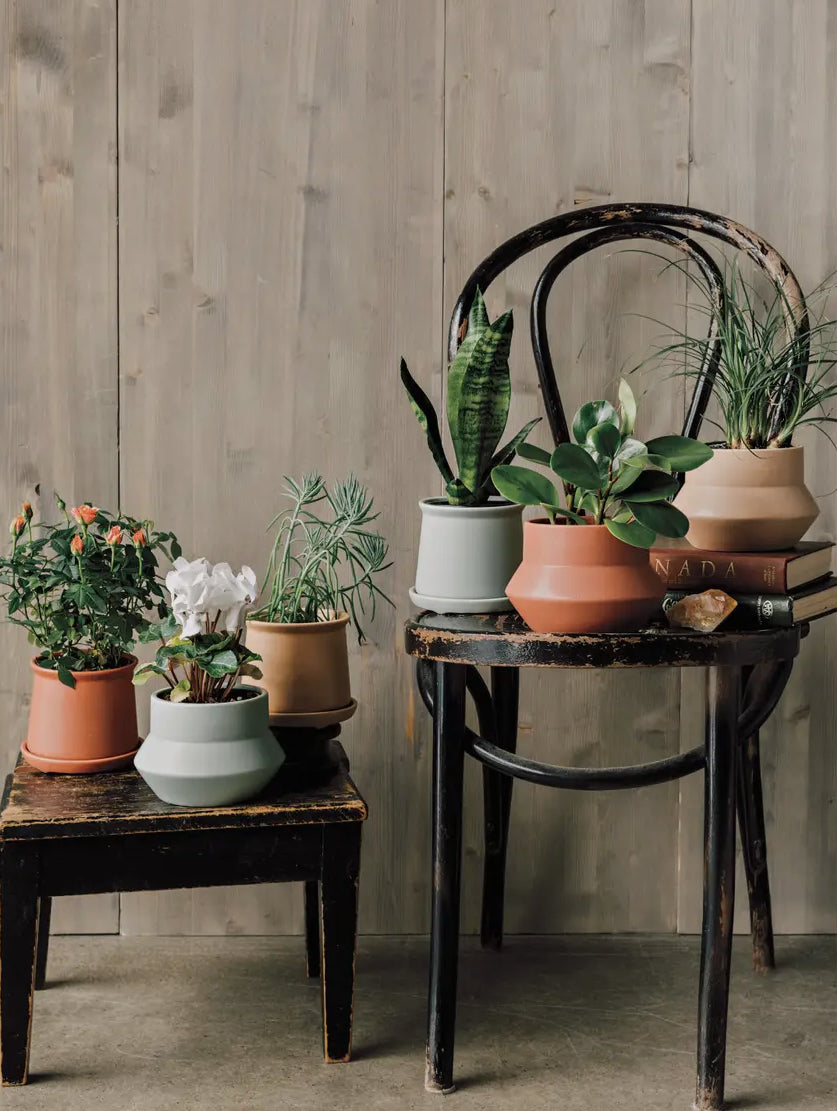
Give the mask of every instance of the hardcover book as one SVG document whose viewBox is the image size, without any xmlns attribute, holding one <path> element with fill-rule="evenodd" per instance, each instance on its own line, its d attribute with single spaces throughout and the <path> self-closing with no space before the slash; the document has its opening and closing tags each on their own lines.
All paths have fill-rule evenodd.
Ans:
<svg viewBox="0 0 837 1111">
<path fill-rule="evenodd" d="M 837 578 L 831 576 L 826 579 L 806 586 L 791 593 L 781 594 L 755 593 L 743 594 L 726 591 L 737 602 L 737 606 L 722 625 L 720 630 L 749 629 L 791 626 L 837 610 Z M 695 590 L 668 590 L 663 601 L 664 611 Z M 706 584 L 702 584 L 701 589 L 706 588 Z"/>
<path fill-rule="evenodd" d="M 792 550 L 777 552 L 738 553 L 701 550 L 689 546 L 653 547 L 650 551 L 651 566 L 668 587 L 690 591 L 694 588 L 720 587 L 733 596 L 736 592 L 784 594 L 829 575 L 831 568 L 833 543 L 828 541 L 799 542 Z"/>
</svg>

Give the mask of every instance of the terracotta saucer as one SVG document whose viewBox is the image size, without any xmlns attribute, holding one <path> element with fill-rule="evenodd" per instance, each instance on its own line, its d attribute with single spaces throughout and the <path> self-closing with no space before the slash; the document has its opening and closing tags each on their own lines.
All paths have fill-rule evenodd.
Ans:
<svg viewBox="0 0 837 1111">
<path fill-rule="evenodd" d="M 332 710 L 302 713 L 273 713 L 269 715 L 269 725 L 275 727 L 300 728 L 321 728 L 347 720 L 353 716 L 357 708 L 357 701 L 353 698 L 348 705 Z"/>
<path fill-rule="evenodd" d="M 89 760 L 64 759 L 39 755 L 31 752 L 26 742 L 21 745 L 21 752 L 25 761 L 30 765 L 43 772 L 63 774 L 86 774 L 118 769 L 130 765 L 139 750 L 139 746 L 129 752 L 109 757 Z"/>
</svg>

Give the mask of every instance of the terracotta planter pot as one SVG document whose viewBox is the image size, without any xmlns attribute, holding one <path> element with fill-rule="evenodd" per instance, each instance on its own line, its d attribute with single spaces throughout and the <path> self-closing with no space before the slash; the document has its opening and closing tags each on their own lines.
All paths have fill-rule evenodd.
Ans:
<svg viewBox="0 0 837 1111">
<path fill-rule="evenodd" d="M 804 449 L 800 447 L 767 449 L 717 449 L 710 460 L 685 476 L 685 483 L 674 503 L 689 519 L 691 526 L 686 538 L 694 547 L 708 550 L 741 552 L 786 549 L 794 545 L 818 516 L 819 508 L 804 483 Z"/>
<path fill-rule="evenodd" d="M 130 764 L 139 745 L 135 695 L 132 679 L 137 660 L 129 655 L 124 665 L 112 670 L 74 672 L 75 689 L 62 684 L 56 671 L 43 668 L 32 660 L 33 682 L 27 737 L 22 749 L 24 760 L 42 771 L 77 774 L 113 769 Z"/>
<path fill-rule="evenodd" d="M 665 587 L 651 568 L 646 550 L 630 546 L 614 538 L 604 525 L 551 525 L 544 519 L 524 522 L 523 561 L 507 586 L 507 594 L 517 610 L 533 631 L 543 633 L 585 633 L 630 631 L 644 627 L 659 612 Z"/>
<path fill-rule="evenodd" d="M 306 623 L 284 623 L 247 620 L 246 644 L 251 650 L 261 655 L 262 680 L 250 680 L 268 693 L 270 714 L 306 714 L 340 709 L 351 702 L 347 641 L 348 615 L 344 613 L 331 620 Z"/>
</svg>

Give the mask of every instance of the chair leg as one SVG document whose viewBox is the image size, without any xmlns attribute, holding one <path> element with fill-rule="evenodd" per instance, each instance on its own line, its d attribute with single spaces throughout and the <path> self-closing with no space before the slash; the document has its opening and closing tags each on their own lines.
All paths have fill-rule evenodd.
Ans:
<svg viewBox="0 0 837 1111">
<path fill-rule="evenodd" d="M 740 700 L 740 674 L 735 667 L 710 667 L 707 695 L 704 849 L 704 883 L 702 941 L 699 996 L 697 1089 L 695 1107 L 700 1111 L 719 1111 L 723 1107 L 724 1091 L 727 1019 L 735 887 L 735 839 L 737 726 Z"/>
<path fill-rule="evenodd" d="M 461 872 L 466 666 L 437 662 L 434 666 L 435 677 L 432 830 L 433 891 L 432 895 L 427 1050 L 425 1087 L 428 1091 L 446 1093 L 453 1091 L 453 1060 L 455 1033 Z"/>
<path fill-rule="evenodd" d="M 360 859 L 361 823 L 342 824 L 324 827 L 320 902 L 322 937 L 321 968 L 324 1050 L 325 1061 L 330 1063 L 349 1061 L 351 1053 Z"/>
<path fill-rule="evenodd" d="M 47 896 L 42 896 L 39 900 L 35 981 L 34 985 L 36 990 L 42 990 L 45 986 L 49 944 L 52 900 Z"/>
<path fill-rule="evenodd" d="M 484 828 L 485 850 L 483 880 L 481 926 L 481 943 L 484 948 L 500 950 L 503 942 L 504 892 L 511 803 L 514 780 L 483 765 L 483 785 L 485 824 Z M 496 724 L 496 743 L 511 752 L 516 752 L 519 693 L 519 672 L 517 668 L 497 668 L 491 670 L 492 699 Z"/>
<path fill-rule="evenodd" d="M 309 979 L 320 978 L 320 925 L 319 902 L 319 883 L 315 880 L 305 882 L 304 889 L 305 942 L 306 950 L 306 974 Z"/>
<path fill-rule="evenodd" d="M 21 1085 L 27 1082 L 36 961 L 38 905 L 38 857 L 31 849 L 14 842 L 4 842 L 0 848 L 0 1069 L 3 1085 Z"/>
<path fill-rule="evenodd" d="M 753 967 L 756 972 L 765 972 L 775 967 L 771 901 L 767 860 L 760 754 L 759 733 L 739 742 L 737 749 L 737 813 L 748 892 L 752 941 Z"/>
</svg>

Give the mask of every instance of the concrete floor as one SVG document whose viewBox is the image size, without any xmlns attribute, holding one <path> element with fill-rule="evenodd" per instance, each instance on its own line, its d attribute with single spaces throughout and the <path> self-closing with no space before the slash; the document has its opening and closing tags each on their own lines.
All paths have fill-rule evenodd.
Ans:
<svg viewBox="0 0 837 1111">
<path fill-rule="evenodd" d="M 301 938 L 171 939 L 88 937 L 53 939 L 47 989 L 36 996 L 30 1085 L 2 1090 L 0 1105 L 6 1111 L 371 1111 L 378 1109 L 468 1111 L 614 1111 L 687 1111 L 693 1100 L 697 942 L 695 938 L 512 938 L 503 954 L 483 953 L 474 939 L 463 939 L 457 1056 L 458 1092 L 438 1097 L 423 1092 L 426 938 L 363 938 L 359 953 L 354 1062 L 326 1067 L 321 1060 L 318 986 L 305 980 Z M 746 938 L 736 940 L 729 1036 L 727 1095 L 731 1109 L 836 1111 L 837 1105 L 837 938 L 779 939 L 780 968 L 771 976 L 750 973 Z"/>
</svg>

